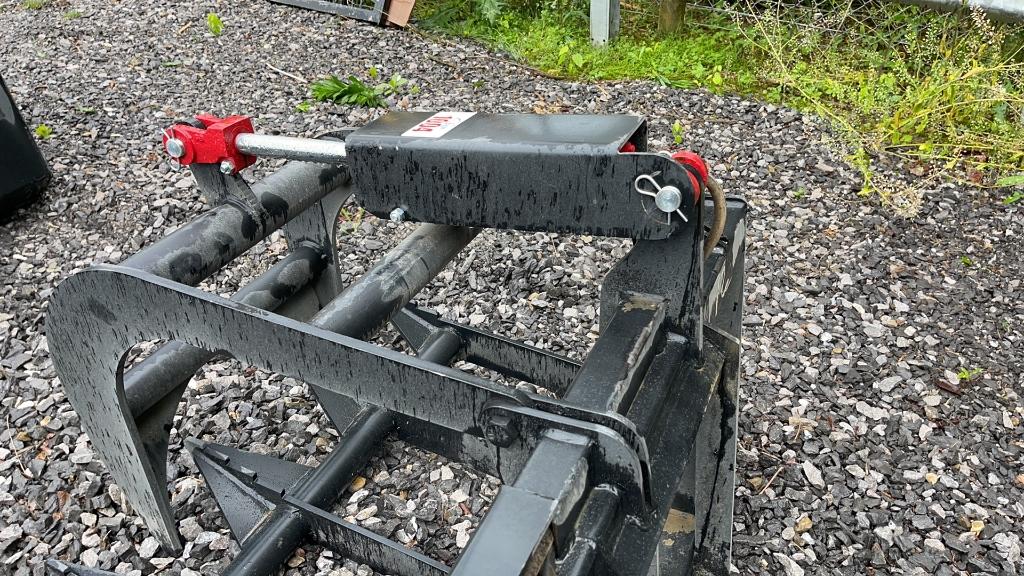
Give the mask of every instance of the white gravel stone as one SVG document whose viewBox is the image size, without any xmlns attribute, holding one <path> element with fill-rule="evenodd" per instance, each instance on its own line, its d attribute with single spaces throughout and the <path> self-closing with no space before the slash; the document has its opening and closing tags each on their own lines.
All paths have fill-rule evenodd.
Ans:
<svg viewBox="0 0 1024 576">
<path fill-rule="evenodd" d="M 924 541 L 924 545 L 925 549 L 940 554 L 945 552 L 946 548 L 942 541 L 937 539 L 931 538 L 926 538 Z"/>
<path fill-rule="evenodd" d="M 855 406 L 857 411 L 863 415 L 873 420 L 880 420 L 889 416 L 889 412 L 879 407 L 874 407 L 863 401 L 858 401 Z"/>
<path fill-rule="evenodd" d="M 887 393 L 892 392 L 895 387 L 900 384 L 903 380 L 900 376 L 891 376 L 875 382 L 873 386 L 883 392 Z"/>
<path fill-rule="evenodd" d="M 1015 563 L 1021 562 L 1022 552 L 1021 539 L 1018 534 L 1008 533 L 1001 533 L 993 536 L 992 540 L 996 545 L 999 552 L 1006 560 Z"/>
<path fill-rule="evenodd" d="M 378 512 L 378 508 L 375 504 L 361 510 L 355 515 L 355 519 L 361 522 L 369 518 L 374 516 Z"/>
<path fill-rule="evenodd" d="M 811 461 L 804 461 L 802 465 L 802 469 L 805 476 L 812 486 L 822 489 L 826 486 L 821 472 Z"/>
<path fill-rule="evenodd" d="M 160 548 L 160 543 L 154 537 L 150 536 L 143 540 L 143 541 L 138 547 L 138 553 L 141 558 L 146 559 L 151 559 Z"/>
<path fill-rule="evenodd" d="M 785 554 L 779 553 L 774 553 L 773 555 L 783 568 L 784 572 L 787 576 L 804 576 L 805 572 L 803 568 L 794 560 Z"/>
</svg>

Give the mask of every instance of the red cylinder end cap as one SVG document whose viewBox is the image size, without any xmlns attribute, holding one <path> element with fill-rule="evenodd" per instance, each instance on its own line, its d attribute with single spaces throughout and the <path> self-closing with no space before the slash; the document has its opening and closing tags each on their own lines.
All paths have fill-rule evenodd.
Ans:
<svg viewBox="0 0 1024 576">
<path fill-rule="evenodd" d="M 700 177 L 702 185 L 706 185 L 708 176 L 708 169 L 706 164 L 702 158 L 696 153 L 691 151 L 678 151 L 672 154 L 672 158 L 681 164 L 691 167 L 696 170 Z"/>
<path fill-rule="evenodd" d="M 700 200 L 701 190 L 707 185 L 708 173 L 707 165 L 701 157 L 695 152 L 685 150 L 676 152 L 671 155 L 672 159 L 685 167 L 691 168 L 690 172 L 691 182 L 694 186 L 694 198 L 695 202 Z"/>
</svg>

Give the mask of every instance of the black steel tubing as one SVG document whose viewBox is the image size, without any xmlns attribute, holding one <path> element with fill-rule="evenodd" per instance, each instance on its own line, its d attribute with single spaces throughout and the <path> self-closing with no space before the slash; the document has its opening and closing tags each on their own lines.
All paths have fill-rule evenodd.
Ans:
<svg viewBox="0 0 1024 576">
<path fill-rule="evenodd" d="M 382 325 L 435 277 L 452 258 L 476 236 L 478 229 L 428 224 L 420 226 L 398 246 L 387 254 L 378 264 L 324 307 L 311 321 L 313 325 L 352 337 L 365 338 Z M 366 407 L 346 429 L 345 445 L 350 431 L 356 439 L 352 449 L 340 447 L 297 488 L 294 496 L 319 506 L 324 506 L 327 498 L 333 501 L 350 480 L 354 471 L 363 465 L 366 448 L 380 440 L 392 426 L 392 415 L 386 410 Z M 276 510 L 249 540 L 226 572 L 225 576 L 260 576 L 273 573 L 290 555 L 310 528 L 299 513 L 293 510 Z M 448 363 L 458 350 L 459 338 L 453 334 L 439 339 L 421 353 L 420 357 L 430 361 Z M 322 396 L 321 401 L 333 401 L 330 397 Z"/>
<path fill-rule="evenodd" d="M 315 470 L 324 474 L 323 478 L 315 479 L 316 473 L 296 484 L 290 495 L 314 506 L 321 507 L 329 506 L 350 482 L 355 473 L 361 469 L 365 462 L 368 452 L 389 431 L 393 423 L 391 414 L 387 411 L 371 407 L 360 412 L 366 414 L 361 423 L 359 416 L 346 430 L 346 442 L 336 450 Z M 448 365 L 460 350 L 460 340 L 454 333 L 445 331 L 418 355 L 422 360 Z M 367 431 L 377 430 L 373 435 Z"/>
<path fill-rule="evenodd" d="M 301 479 L 288 495 L 319 508 L 326 508 L 333 504 L 358 471 L 364 466 L 370 452 L 393 427 L 393 415 L 386 410 L 369 407 L 361 411 L 346 430 L 333 451 L 316 469 Z M 258 527 L 243 544 L 240 552 L 225 572 L 223 576 L 264 576 L 277 572 L 279 566 L 290 557 L 311 528 L 299 511 L 281 506 L 275 509 L 267 520 Z M 418 355 L 422 358 L 432 362 L 448 364 L 460 349 L 460 340 L 454 333 L 445 331 Z"/>
<path fill-rule="evenodd" d="M 172 341 L 155 350 L 152 354 L 124 373 L 124 391 L 133 415 L 142 414 L 171 392 L 187 382 L 201 366 L 213 357 L 214 353 L 179 342 Z M 325 268 L 327 262 L 322 252 L 312 247 L 301 247 L 289 254 L 263 274 L 242 288 L 232 296 L 231 300 L 266 310 L 274 310 L 315 280 Z"/>
<path fill-rule="evenodd" d="M 323 308 L 310 323 L 350 337 L 365 338 L 381 327 L 438 274 L 448 262 L 478 234 L 479 229 L 423 223 L 395 249 L 387 253 L 377 265 Z"/>
<path fill-rule="evenodd" d="M 253 194 L 263 209 L 264 215 L 255 214 L 240 201 L 229 201 L 210 210 L 122 263 L 184 284 L 195 285 L 209 276 L 327 195 L 347 185 L 349 181 L 347 168 L 297 162 L 291 162 L 276 172 L 250 186 Z"/>
<path fill-rule="evenodd" d="M 584 576 L 590 574 L 599 553 L 602 538 L 616 517 L 620 499 L 618 493 L 607 487 L 600 486 L 593 489 L 581 508 L 577 521 L 571 532 L 575 539 L 570 549 L 559 567 L 559 576 Z"/>
</svg>

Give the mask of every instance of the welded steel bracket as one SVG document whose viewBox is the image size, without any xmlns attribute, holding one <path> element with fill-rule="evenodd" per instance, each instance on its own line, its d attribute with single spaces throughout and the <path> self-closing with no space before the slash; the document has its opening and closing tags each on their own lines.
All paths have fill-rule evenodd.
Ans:
<svg viewBox="0 0 1024 576">
<path fill-rule="evenodd" d="M 645 239 L 666 239 L 680 231 L 691 229 L 680 217 L 667 226 L 663 214 L 635 190 L 636 178 L 649 175 L 662 185 L 679 189 L 682 214 L 697 212 L 698 194 L 686 168 L 668 156 L 646 152 L 646 122 L 634 116 L 546 115 L 392 112 L 351 133 L 345 141 L 358 199 L 368 211 L 385 218 L 398 208 L 407 220 L 467 226 L 598 235 Z M 444 131 L 439 137 L 419 130 L 423 127 Z"/>
</svg>

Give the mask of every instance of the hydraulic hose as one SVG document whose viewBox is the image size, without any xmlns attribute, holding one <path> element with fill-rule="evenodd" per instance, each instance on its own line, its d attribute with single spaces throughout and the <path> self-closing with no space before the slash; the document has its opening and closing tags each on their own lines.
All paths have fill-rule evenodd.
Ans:
<svg viewBox="0 0 1024 576">
<path fill-rule="evenodd" d="M 714 205 L 713 218 L 713 223 L 704 244 L 703 254 L 705 259 L 710 256 L 721 237 L 725 227 L 726 217 L 726 201 L 724 191 L 719 182 L 713 177 L 709 175 L 707 178 L 707 188 L 711 193 Z"/>
</svg>

